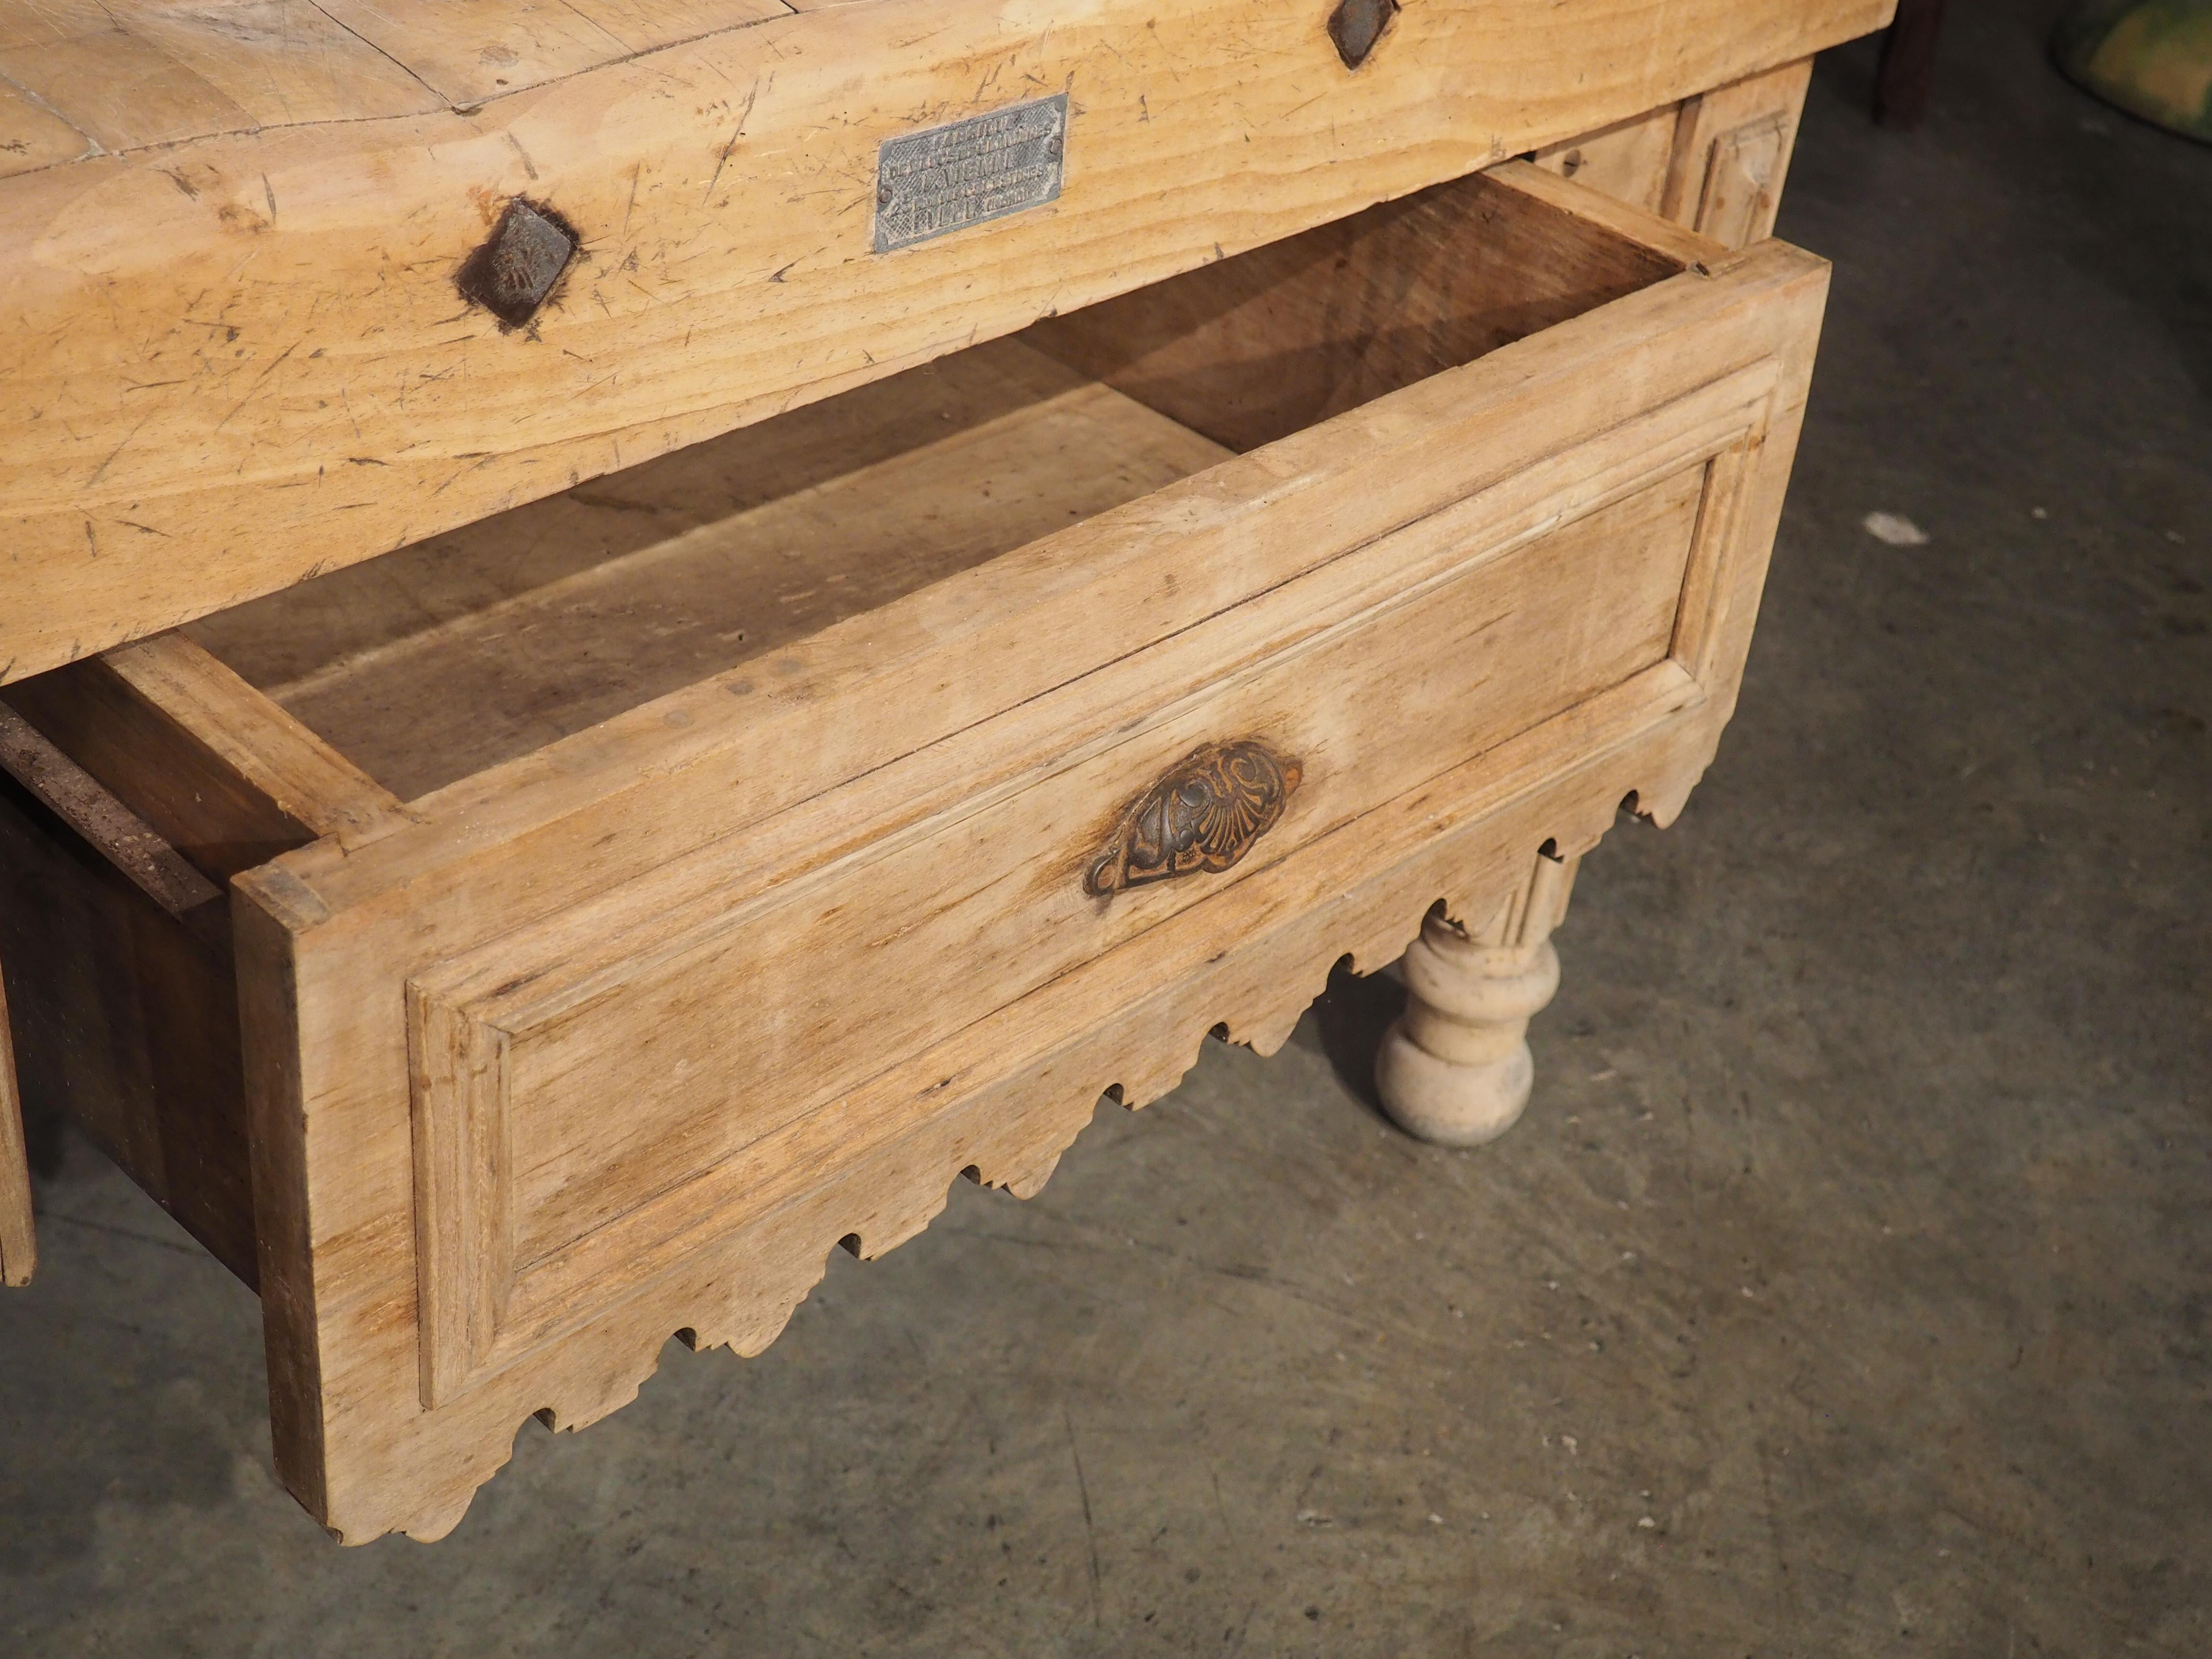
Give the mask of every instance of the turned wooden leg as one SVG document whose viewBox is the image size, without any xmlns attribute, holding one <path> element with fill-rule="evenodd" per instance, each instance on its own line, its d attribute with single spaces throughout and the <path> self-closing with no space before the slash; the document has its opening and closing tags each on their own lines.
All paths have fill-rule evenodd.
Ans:
<svg viewBox="0 0 2212 1659">
<path fill-rule="evenodd" d="M 1480 1145 L 1499 1136 L 1518 1119 L 1531 1095 L 1534 1066 L 1525 1036 L 1529 1018 L 1548 1003 L 1558 988 L 1560 967 L 1549 936 L 1564 916 L 1578 859 L 1560 860 L 1540 853 L 1522 889 L 1482 926 L 1471 931 L 1434 909 L 1402 961 L 1409 1001 L 1386 1035 L 1376 1059 L 1376 1079 L 1382 1104 L 1395 1121 L 1422 1139 L 1456 1147 Z"/>
</svg>

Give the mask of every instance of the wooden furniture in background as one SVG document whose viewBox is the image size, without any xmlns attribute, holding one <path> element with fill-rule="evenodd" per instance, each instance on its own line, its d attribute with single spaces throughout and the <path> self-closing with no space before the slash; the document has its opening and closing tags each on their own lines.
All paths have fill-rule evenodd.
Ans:
<svg viewBox="0 0 2212 1659">
<path fill-rule="evenodd" d="M 1878 61 L 1874 112 L 1880 124 L 1906 131 L 1917 127 L 1924 115 L 1932 88 L 1935 60 L 1946 0 L 1898 0 L 1894 19 L 1884 35 Z"/>
<path fill-rule="evenodd" d="M 307 1510 L 347 1540 L 450 1529 L 529 1415 L 579 1427 L 632 1397 L 670 1334 L 751 1353 L 770 1341 L 837 1243 L 872 1257 L 926 1225 L 956 1176 L 1033 1193 L 1108 1091 L 1133 1108 L 1175 1086 L 1209 1031 L 1272 1052 L 1340 959 L 1371 971 L 1398 957 L 1441 901 L 1484 947 L 1541 954 L 1570 871 L 1627 800 L 1662 824 L 1681 807 L 1732 711 L 1809 379 L 1826 268 L 1763 234 L 1779 191 L 1808 52 L 1883 21 L 1868 0 L 1714 0 L 1662 44 L 1634 0 L 1437 0 L 1331 32 L 1324 8 L 1088 0 L 1042 21 L 982 0 L 893 0 L 757 16 L 696 0 L 697 34 L 647 53 L 591 4 L 558 30 L 520 6 L 317 10 L 328 64 L 276 38 L 252 76 L 182 12 L 127 7 L 78 37 L 27 9 L 9 76 L 37 89 L 32 168 L 0 182 L 0 249 L 15 281 L 0 492 L 16 550 L 0 621 L 0 717 L 20 738 L 0 801 L 0 927 L 25 1087 L 60 1101 L 263 1301 L 278 1471 Z M 906 178 L 878 168 L 975 115 L 1064 167 L 1008 214 L 910 245 L 878 221 Z M 118 100 L 76 68 L 98 52 L 141 54 L 159 97 Z M 1431 1057 L 1483 1071 L 1415 1010 L 1407 1031 Z M 1437 1010 L 1456 963 L 1438 934 Z"/>
</svg>

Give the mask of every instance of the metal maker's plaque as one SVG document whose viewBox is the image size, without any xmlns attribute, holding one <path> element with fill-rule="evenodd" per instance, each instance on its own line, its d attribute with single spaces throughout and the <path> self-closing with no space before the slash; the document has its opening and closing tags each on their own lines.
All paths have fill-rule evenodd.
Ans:
<svg viewBox="0 0 2212 1659">
<path fill-rule="evenodd" d="M 881 253 L 1051 202 L 1060 194 L 1067 111 L 1066 93 L 883 141 L 879 149 L 874 249 Z"/>
</svg>

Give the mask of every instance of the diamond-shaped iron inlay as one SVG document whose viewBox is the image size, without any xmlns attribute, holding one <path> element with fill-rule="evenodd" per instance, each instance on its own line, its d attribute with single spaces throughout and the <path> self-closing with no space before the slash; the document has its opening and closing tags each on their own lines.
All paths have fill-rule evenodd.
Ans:
<svg viewBox="0 0 2212 1659">
<path fill-rule="evenodd" d="M 517 198 L 510 201 L 485 242 L 469 257 L 457 274 L 456 285 L 463 298 L 491 312 L 509 330 L 528 322 L 545 300 L 579 246 L 580 239 L 564 218 L 550 208 Z"/>
<path fill-rule="evenodd" d="M 1358 69 L 1365 61 L 1399 9 L 1397 0 L 1341 0 L 1328 20 L 1328 33 L 1347 69 Z"/>
</svg>

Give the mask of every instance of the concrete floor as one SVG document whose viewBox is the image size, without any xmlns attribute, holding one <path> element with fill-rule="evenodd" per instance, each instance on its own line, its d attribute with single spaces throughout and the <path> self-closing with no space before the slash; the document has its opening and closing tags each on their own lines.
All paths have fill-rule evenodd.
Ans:
<svg viewBox="0 0 2212 1659">
<path fill-rule="evenodd" d="M 1929 126 L 1907 138 L 1866 125 L 1871 49 L 1833 53 L 1817 75 L 1782 230 L 1838 262 L 1826 349 L 1741 716 L 1681 824 L 1664 836 L 1626 825 L 1589 860 L 1561 944 L 1567 982 L 1536 1032 L 1540 1097 L 1513 1135 L 1474 1156 L 1421 1148 L 1383 1125 L 1352 1083 L 1390 1007 L 1387 981 L 1341 985 L 1275 1060 L 1213 1046 L 1180 1093 L 1133 1117 L 1110 1107 L 1030 1204 L 962 1186 L 932 1231 L 874 1267 L 839 1257 L 778 1346 L 756 1362 L 672 1351 L 639 1402 L 576 1437 L 525 1428 L 514 1460 L 446 1543 L 332 1547 L 272 1482 L 254 1303 L 81 1144 L 42 1187 L 44 1267 L 33 1289 L 0 1297 L 0 1651 L 28 1655 L 2203 1655 L 2212 1633 L 2212 1036 L 2204 981 L 2212 753 L 2212 154 L 2107 112 L 2055 81 L 2039 56 L 2047 7 L 1955 3 Z M 1909 514 L 1929 542 L 1893 548 L 1860 528 L 1870 509 Z"/>
</svg>

